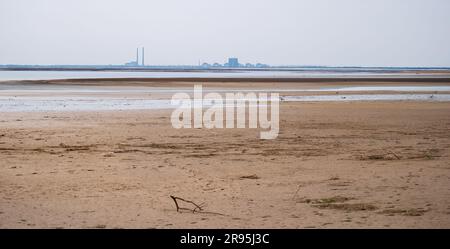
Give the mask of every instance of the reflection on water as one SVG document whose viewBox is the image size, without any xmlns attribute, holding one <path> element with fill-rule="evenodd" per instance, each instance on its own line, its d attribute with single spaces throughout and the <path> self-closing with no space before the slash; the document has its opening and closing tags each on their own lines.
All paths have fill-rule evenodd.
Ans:
<svg viewBox="0 0 450 249">
<path fill-rule="evenodd" d="M 89 86 L 89 87 L 77 85 L 38 84 L 26 84 L 0 83 L 0 93 L 4 94 L 11 93 L 66 93 L 162 93 L 193 92 L 193 87 L 188 87 L 184 88 L 178 87 L 174 88 L 164 87 L 144 87 L 134 86 L 130 87 L 124 86 Z M 435 86 L 431 85 L 429 86 L 366 86 L 344 87 L 335 87 L 331 88 L 327 87 L 316 87 L 289 89 L 282 89 L 268 88 L 264 89 L 260 88 L 244 89 L 246 88 L 235 89 L 225 88 L 221 89 L 215 88 L 203 88 L 203 92 L 281 92 L 363 92 L 385 91 L 398 92 L 450 92 L 450 86 Z"/>
<path fill-rule="evenodd" d="M 8 112 L 63 111 L 105 111 L 160 109 L 165 109 L 176 108 L 170 104 L 170 99 L 163 99 L 159 100 L 151 99 L 106 98 L 104 97 L 10 97 L 0 96 L 0 112 Z M 282 101 L 318 102 L 329 101 L 450 101 L 450 94 L 358 94 L 354 95 L 325 95 L 303 96 L 284 96 Z"/>
<path fill-rule="evenodd" d="M 353 78 L 381 78 L 385 77 L 394 78 L 414 78 L 418 77 L 425 78 L 449 78 L 450 74 L 428 74 L 425 72 L 418 75 L 412 72 L 408 73 L 368 72 L 352 72 L 344 71 L 340 72 L 332 71 L 322 71 L 318 70 L 314 71 L 307 70 L 291 71 L 276 70 L 258 71 L 233 70 L 227 71 L 184 71 L 180 72 L 156 71 L 71 71 L 6 71 L 0 70 L 0 81 L 15 80 L 40 80 L 63 79 L 81 79 L 104 78 L 277 78 Z"/>
<path fill-rule="evenodd" d="M 334 101 L 450 101 L 450 94 L 363 94 L 347 95 L 338 94 L 336 95 L 325 95 L 303 96 L 288 96 L 284 97 L 284 101 L 292 101 L 311 102 Z"/>
<path fill-rule="evenodd" d="M 429 92 L 442 91 L 450 91 L 450 86 L 359 86 L 355 87 L 346 87 L 334 88 L 320 89 L 320 91 L 347 91 L 351 92 L 356 91 L 387 91 L 408 92 L 426 92 L 431 91 Z"/>
<path fill-rule="evenodd" d="M 63 79 L 84 79 L 107 78 L 205 78 L 246 77 L 285 77 L 294 76 L 293 72 L 271 71 L 241 71 L 219 72 L 212 72 L 208 71 L 200 72 L 161 72 L 155 71 L 151 72 L 135 71 L 0 71 L 0 81 L 13 80 L 40 80 Z"/>
<path fill-rule="evenodd" d="M 0 112 L 24 112 L 47 111 L 98 111 L 121 110 L 132 110 L 155 109 L 164 109 L 173 108 L 170 104 L 170 100 L 160 100 L 138 99 L 112 99 L 92 98 L 84 97 L 82 98 L 52 98 L 48 99 L 40 98 L 18 98 L 0 99 Z"/>
</svg>

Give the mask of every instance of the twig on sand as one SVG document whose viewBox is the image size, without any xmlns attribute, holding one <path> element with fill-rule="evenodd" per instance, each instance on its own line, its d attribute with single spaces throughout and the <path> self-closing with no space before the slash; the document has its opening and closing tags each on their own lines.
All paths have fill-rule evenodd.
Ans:
<svg viewBox="0 0 450 249">
<path fill-rule="evenodd" d="M 400 157 L 398 155 L 391 151 L 387 151 L 389 152 L 386 154 L 391 154 L 392 155 L 398 160 L 400 160 Z"/>
<path fill-rule="evenodd" d="M 190 211 L 193 213 L 197 212 L 198 213 L 209 214 L 226 216 L 225 214 L 214 212 L 208 212 L 203 210 L 204 203 L 198 204 L 195 203 L 195 202 L 178 197 L 170 195 L 170 196 L 174 202 L 176 207 L 176 211 L 179 212 L 181 211 L 179 210 L 185 210 Z M 193 205 L 195 207 L 193 209 L 181 207 L 178 202 L 179 201 L 180 201 L 188 203 Z"/>
<path fill-rule="evenodd" d="M 172 198 L 176 206 L 177 212 L 179 212 L 181 210 L 188 210 L 193 212 L 194 214 L 197 211 L 202 211 L 203 209 L 202 210 L 203 203 L 199 205 L 193 202 L 193 201 L 182 199 L 184 198 L 176 197 L 171 195 L 170 197 Z M 194 208 L 192 209 L 180 207 L 177 201 L 178 200 L 194 205 Z"/>
<path fill-rule="evenodd" d="M 293 201 L 296 197 L 297 197 L 298 193 L 302 186 L 303 185 L 299 184 L 292 198 Z"/>
</svg>

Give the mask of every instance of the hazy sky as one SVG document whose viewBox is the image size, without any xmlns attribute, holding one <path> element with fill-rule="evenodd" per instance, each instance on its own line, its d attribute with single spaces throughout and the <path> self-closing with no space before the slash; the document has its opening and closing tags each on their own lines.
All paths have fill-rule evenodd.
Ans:
<svg viewBox="0 0 450 249">
<path fill-rule="evenodd" d="M 227 57 L 238 57 L 241 62 L 259 62 L 274 65 L 319 65 L 342 66 L 348 65 L 365 66 L 450 66 L 450 0 L 251 0 L 131 0 L 123 1 L 101 0 L 0 0 L 0 64 L 121 64 L 134 59 L 136 46 L 146 46 L 146 64 L 156 65 L 173 64 L 196 64 L 200 61 L 224 63 Z"/>
</svg>

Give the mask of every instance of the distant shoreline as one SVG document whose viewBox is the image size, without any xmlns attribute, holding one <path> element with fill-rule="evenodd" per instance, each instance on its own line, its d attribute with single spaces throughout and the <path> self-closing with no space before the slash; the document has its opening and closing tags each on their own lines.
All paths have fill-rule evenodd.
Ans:
<svg viewBox="0 0 450 249">
<path fill-rule="evenodd" d="M 214 83 L 295 83 L 450 83 L 450 76 L 447 77 L 437 78 L 432 77 L 428 78 L 425 77 L 397 78 L 380 77 L 376 78 L 355 78 L 341 77 L 343 78 L 336 77 L 330 78 L 281 78 L 283 77 L 273 78 L 268 77 L 262 78 L 198 78 L 194 77 L 184 78 L 107 78 L 91 78 L 69 79 L 39 80 L 14 80 L 2 81 L 6 83 L 10 82 L 28 84 L 80 84 L 82 85 L 87 84 L 89 85 L 99 83 L 105 84 L 109 82 L 112 83 L 155 83 L 159 82 L 163 83 L 174 82 L 180 82 L 193 83 L 197 82 Z"/>
<path fill-rule="evenodd" d="M 425 83 L 434 82 L 450 82 L 450 69 L 432 69 L 428 68 L 416 69 L 384 68 L 283 68 L 207 68 L 203 69 L 195 68 L 152 68 L 146 67 L 128 68 L 124 67 L 110 68 L 95 68 L 91 67 L 87 68 L 67 67 L 32 67 L 0 68 L 0 82 L 16 82 L 18 81 L 48 83 L 48 81 L 55 81 L 69 83 L 75 81 L 83 83 L 87 81 L 93 82 L 105 81 L 116 82 L 121 81 L 127 83 L 131 81 L 148 82 L 196 82 L 200 81 L 207 82 L 284 82 L 305 83 L 328 82 L 332 83 L 347 82 L 396 82 L 400 83 L 405 82 Z"/>
<path fill-rule="evenodd" d="M 450 73 L 450 67 L 352 67 L 354 66 L 346 67 L 309 66 L 276 66 L 256 68 L 240 67 L 235 68 L 227 67 L 213 67 L 191 66 L 186 65 L 178 66 L 140 66 L 134 67 L 115 65 L 108 66 L 80 65 L 57 66 L 25 65 L 0 65 L 0 71 L 123 71 L 128 72 L 132 71 L 141 72 L 228 72 L 251 71 L 259 72 L 264 71 L 301 72 L 316 72 L 339 73 L 413 73 L 417 72 L 438 73 Z"/>
</svg>

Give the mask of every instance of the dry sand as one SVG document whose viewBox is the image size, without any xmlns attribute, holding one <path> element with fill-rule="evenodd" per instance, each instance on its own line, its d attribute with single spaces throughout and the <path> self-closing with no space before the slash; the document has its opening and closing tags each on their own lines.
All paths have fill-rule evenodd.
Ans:
<svg viewBox="0 0 450 249">
<path fill-rule="evenodd" d="M 282 102 L 281 107 L 280 134 L 277 140 L 260 140 L 258 129 L 172 129 L 170 121 L 170 110 L 133 111 L 1 113 L 0 126 L 0 228 L 384 228 L 450 228 L 450 102 L 348 102 L 300 103 Z M 176 211 L 171 195 L 204 204 L 202 212 Z M 179 202 L 183 207 L 192 208 L 191 204 Z M 302 87 L 287 82 L 290 87 Z"/>
</svg>

